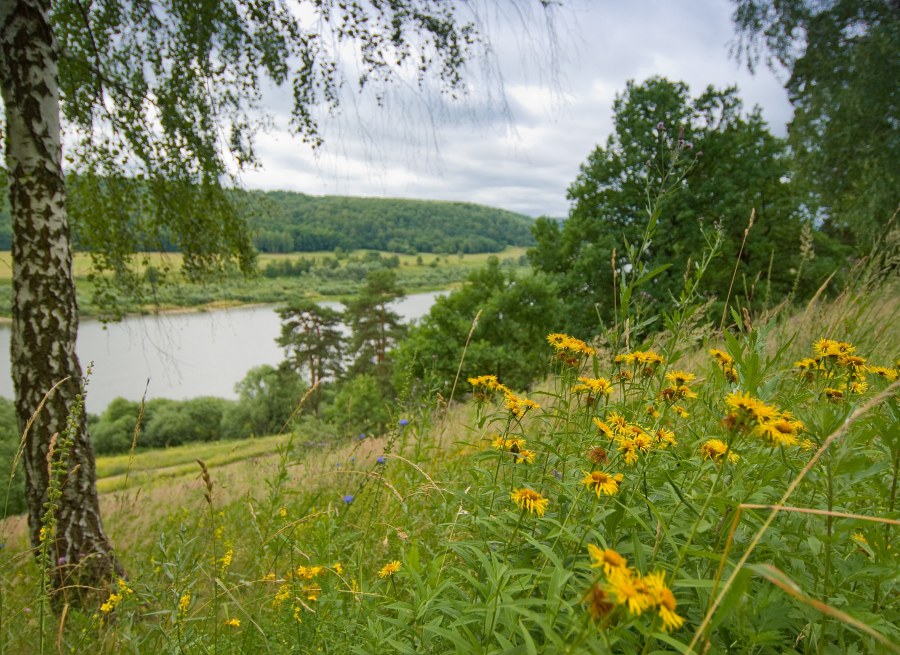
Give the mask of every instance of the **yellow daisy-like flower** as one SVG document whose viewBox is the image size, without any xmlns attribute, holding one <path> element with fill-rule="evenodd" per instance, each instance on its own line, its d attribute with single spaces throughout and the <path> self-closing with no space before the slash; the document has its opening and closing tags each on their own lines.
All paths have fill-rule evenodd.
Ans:
<svg viewBox="0 0 900 655">
<path fill-rule="evenodd" d="M 589 391 L 595 394 L 608 396 L 612 393 L 613 387 L 609 380 L 602 378 L 579 377 L 580 384 L 573 386 L 573 391 L 577 393 L 584 391 Z"/>
<path fill-rule="evenodd" d="M 610 496 L 614 495 L 619 489 L 619 485 L 624 477 L 621 473 L 612 475 L 599 471 L 595 471 L 588 473 L 586 472 L 582 483 L 595 492 L 598 500 L 602 494 Z"/>
<path fill-rule="evenodd" d="M 634 440 L 621 440 L 619 444 L 619 449 L 623 454 L 624 462 L 629 466 L 634 466 L 639 459 L 639 455 L 638 450 L 633 441 Z"/>
<path fill-rule="evenodd" d="M 710 439 L 701 445 L 700 451 L 703 458 L 712 460 L 718 463 L 722 462 L 727 451 L 729 462 L 734 463 L 739 460 L 739 456 L 735 452 L 730 452 L 726 443 L 718 439 Z"/>
<path fill-rule="evenodd" d="M 769 445 L 776 446 L 795 446 L 800 443 L 796 435 L 796 430 L 792 422 L 782 419 L 765 423 L 757 426 L 753 429 L 752 434 L 761 438 L 766 441 Z"/>
<path fill-rule="evenodd" d="M 550 345 L 557 349 L 563 348 L 566 341 L 569 338 L 568 335 L 560 333 L 552 333 L 547 336 L 547 340 Z"/>
<path fill-rule="evenodd" d="M 335 562 L 332 567 L 333 572 L 338 575 L 342 575 L 344 572 L 344 568 L 340 562 Z"/>
<path fill-rule="evenodd" d="M 863 381 L 854 381 L 850 382 L 847 388 L 850 393 L 858 394 L 862 394 L 866 392 L 868 388 L 867 382 Z"/>
<path fill-rule="evenodd" d="M 665 377 L 668 382 L 673 386 L 677 387 L 686 385 L 697 378 L 693 373 L 678 370 L 668 371 Z"/>
<path fill-rule="evenodd" d="M 778 409 L 767 404 L 762 401 L 751 396 L 747 393 L 737 392 L 728 394 L 725 401 L 727 406 L 734 410 L 738 422 L 747 421 L 759 423 L 764 423 L 779 418 L 781 413 Z"/>
<path fill-rule="evenodd" d="M 522 488 L 516 490 L 511 493 L 511 498 L 520 509 L 535 514 L 540 517 L 543 516 L 550 501 L 543 497 L 540 493 L 528 488 Z"/>
<path fill-rule="evenodd" d="M 709 349 L 709 354 L 715 359 L 718 364 L 722 365 L 726 365 L 730 366 L 734 364 L 734 360 L 729 354 L 722 350 L 718 349 Z"/>
<path fill-rule="evenodd" d="M 652 419 L 656 419 L 660 416 L 660 412 L 656 408 L 654 405 L 651 404 L 646 407 L 646 415 Z"/>
<path fill-rule="evenodd" d="M 646 585 L 649 595 L 653 598 L 658 613 L 663 622 L 663 626 L 665 630 L 669 631 L 677 629 L 683 625 L 684 619 L 675 612 L 676 604 L 676 600 L 670 589 L 665 585 L 665 578 L 663 573 L 654 573 L 646 575 L 642 578 L 642 582 Z"/>
<path fill-rule="evenodd" d="M 489 391 L 494 391 L 503 390 L 506 388 L 499 381 L 496 375 L 485 375 L 468 378 L 468 382 L 474 387 L 477 388 L 481 387 Z"/>
<path fill-rule="evenodd" d="M 669 445 L 674 446 L 678 444 L 672 431 L 665 428 L 658 428 L 655 433 L 656 442 L 663 448 L 667 447 Z"/>
<path fill-rule="evenodd" d="M 531 450 L 526 449 L 522 449 L 519 453 L 514 453 L 515 461 L 518 464 L 522 463 L 529 464 L 533 464 L 536 459 L 536 452 Z"/>
<path fill-rule="evenodd" d="M 316 584 L 304 586 L 303 592 L 307 600 L 313 602 L 317 601 L 322 591 L 320 586 Z"/>
<path fill-rule="evenodd" d="M 604 422 L 595 416 L 593 419 L 594 424 L 598 427 L 603 434 L 609 438 L 614 438 L 614 432 L 612 428 Z"/>
<path fill-rule="evenodd" d="M 522 398 L 510 392 L 505 393 L 505 406 L 510 412 L 518 418 L 522 418 L 528 410 L 539 408 L 540 405 L 528 399 Z"/>
<path fill-rule="evenodd" d="M 615 597 L 617 604 L 626 606 L 629 613 L 639 615 L 654 605 L 654 600 L 647 587 L 640 578 L 627 569 L 618 568 L 611 570 L 608 576 L 609 588 Z"/>
<path fill-rule="evenodd" d="M 620 434 L 626 433 L 628 428 L 628 422 L 624 416 L 616 412 L 614 412 L 605 418 L 615 433 Z"/>
<path fill-rule="evenodd" d="M 684 407 L 679 405 L 676 405 L 671 408 L 679 417 L 684 418 L 688 418 L 689 414 Z"/>
<path fill-rule="evenodd" d="M 378 574 L 379 578 L 384 579 L 391 577 L 400 570 L 402 565 L 399 560 L 394 560 L 384 565 L 380 570 Z"/>
<path fill-rule="evenodd" d="M 832 403 L 837 404 L 841 403 L 844 398 L 844 393 L 841 389 L 833 388 L 826 388 L 822 391 L 827 400 Z"/>
<path fill-rule="evenodd" d="M 881 366 L 866 366 L 866 373 L 875 374 L 885 379 L 890 382 L 895 382 L 898 378 L 898 372 L 897 370 Z"/>
<path fill-rule="evenodd" d="M 601 549 L 597 546 L 589 543 L 587 547 L 592 560 L 591 568 L 601 568 L 605 575 L 609 576 L 614 570 L 627 570 L 628 568 L 626 559 L 616 551 L 612 549 Z"/>
<path fill-rule="evenodd" d="M 224 625 L 230 627 L 236 627 L 234 628 L 240 627 L 241 623 L 239 619 L 237 618 L 230 618 L 224 622 Z"/>
</svg>

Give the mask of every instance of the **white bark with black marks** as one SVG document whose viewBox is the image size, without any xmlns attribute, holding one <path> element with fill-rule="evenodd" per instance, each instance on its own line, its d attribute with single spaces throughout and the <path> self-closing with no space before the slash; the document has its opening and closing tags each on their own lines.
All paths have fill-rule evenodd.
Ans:
<svg viewBox="0 0 900 655">
<path fill-rule="evenodd" d="M 52 435 L 64 432 L 68 412 L 81 387 L 82 373 L 75 349 L 78 320 L 72 265 L 71 241 L 65 206 L 65 186 L 61 163 L 59 88 L 56 43 L 48 18 L 50 2 L 43 0 L 0 0 L 0 89 L 5 107 L 5 149 L 13 227 L 13 317 L 11 357 L 18 423 L 22 429 L 48 391 L 59 381 L 68 378 L 49 398 L 29 431 L 23 456 L 30 540 L 36 548 L 47 496 L 48 478 L 47 454 Z M 94 457 L 82 412 L 56 514 L 59 520 L 51 549 L 54 587 L 98 586 L 121 571 L 100 523 Z"/>
</svg>

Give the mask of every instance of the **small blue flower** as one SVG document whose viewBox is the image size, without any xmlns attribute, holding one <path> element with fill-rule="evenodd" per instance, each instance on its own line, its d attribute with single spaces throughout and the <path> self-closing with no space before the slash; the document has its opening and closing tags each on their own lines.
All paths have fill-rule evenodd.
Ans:
<svg viewBox="0 0 900 655">
<path fill-rule="evenodd" d="M 555 478 L 559 480 L 562 480 L 562 475 L 558 470 L 554 468 L 552 472 Z"/>
<path fill-rule="evenodd" d="M 386 458 L 383 456 L 379 456 L 376 461 L 377 461 L 377 463 L 382 465 L 386 463 Z"/>
<path fill-rule="evenodd" d="M 361 441 L 366 439 L 367 435 L 364 433 L 360 433 L 358 439 Z"/>
<path fill-rule="evenodd" d="M 404 427 L 409 424 L 409 421 L 408 420 L 404 418 L 399 420 L 399 425 L 400 427 Z"/>
<path fill-rule="evenodd" d="M 57 563 L 57 565 L 61 567 L 62 566 L 66 565 L 68 562 L 68 557 L 64 555 L 60 557 L 59 556 Z"/>
<path fill-rule="evenodd" d="M 343 496 L 343 500 L 345 504 L 349 504 L 353 502 L 354 498 L 354 496 L 349 494 Z"/>
</svg>

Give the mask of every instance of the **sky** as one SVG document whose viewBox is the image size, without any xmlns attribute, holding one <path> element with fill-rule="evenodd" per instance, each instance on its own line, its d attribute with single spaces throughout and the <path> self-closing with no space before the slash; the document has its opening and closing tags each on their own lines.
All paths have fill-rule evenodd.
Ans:
<svg viewBox="0 0 900 655">
<path fill-rule="evenodd" d="M 455 103 L 437 94 L 414 93 L 400 84 L 392 89 L 384 111 L 369 98 L 347 91 L 341 115 L 323 121 L 325 148 L 315 153 L 288 132 L 289 91 L 269 88 L 264 101 L 274 127 L 257 136 L 256 145 L 261 167 L 240 175 L 246 188 L 292 190 L 314 195 L 348 195 L 430 199 L 474 202 L 534 216 L 566 217 L 569 209 L 566 191 L 594 146 L 605 142 L 612 129 L 612 102 L 630 79 L 640 82 L 656 74 L 687 83 L 695 97 L 710 84 L 720 88 L 736 84 L 747 110 L 758 104 L 773 133 L 783 135 L 792 112 L 779 76 L 761 65 L 753 76 L 728 53 L 734 38 L 730 0 L 563 0 L 563 7 L 555 12 L 551 31 L 536 13 L 522 22 L 496 11 L 498 0 L 482 0 L 482 19 L 494 51 L 493 67 L 475 66 L 469 95 Z"/>
</svg>

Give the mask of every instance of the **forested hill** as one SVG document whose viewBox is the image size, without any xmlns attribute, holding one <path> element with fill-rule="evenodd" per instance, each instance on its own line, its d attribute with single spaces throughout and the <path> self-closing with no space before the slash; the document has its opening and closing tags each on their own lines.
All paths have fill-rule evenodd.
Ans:
<svg viewBox="0 0 900 655">
<path fill-rule="evenodd" d="M 339 247 L 345 250 L 365 249 L 382 250 L 412 254 L 416 252 L 463 253 L 498 252 L 509 246 L 529 246 L 534 244 L 531 231 L 532 219 L 523 215 L 474 203 L 337 196 L 311 196 L 295 192 L 279 191 L 269 192 L 251 191 L 246 193 L 250 201 L 245 206 L 255 246 L 261 252 L 289 252 L 331 250 Z M 11 250 L 12 236 L 8 203 L 5 198 L 0 205 L 0 250 Z M 178 250 L 164 234 L 159 242 L 164 250 Z M 80 248 L 76 232 L 75 247 Z"/>
<path fill-rule="evenodd" d="M 332 250 L 337 247 L 348 250 L 364 248 L 400 252 L 435 252 L 454 253 L 497 252 L 508 246 L 524 246 L 533 244 L 531 232 L 532 219 L 526 216 L 473 203 L 336 196 L 311 196 L 295 192 L 275 191 L 271 192 L 252 192 L 255 217 L 251 219 L 255 245 L 262 252 L 278 252 Z"/>
</svg>

